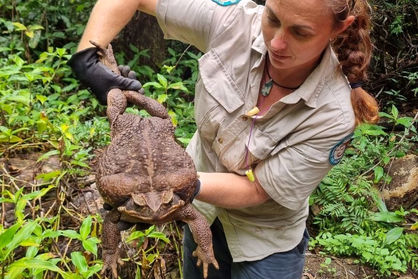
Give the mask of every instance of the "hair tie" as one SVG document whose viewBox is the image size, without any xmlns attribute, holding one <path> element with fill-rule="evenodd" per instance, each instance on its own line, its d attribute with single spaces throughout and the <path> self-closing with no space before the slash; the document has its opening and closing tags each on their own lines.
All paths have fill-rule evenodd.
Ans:
<svg viewBox="0 0 418 279">
<path fill-rule="evenodd" d="M 355 82 L 351 83 L 350 81 L 350 86 L 352 89 L 356 89 L 357 88 L 362 87 L 363 83 L 364 82 Z"/>
</svg>

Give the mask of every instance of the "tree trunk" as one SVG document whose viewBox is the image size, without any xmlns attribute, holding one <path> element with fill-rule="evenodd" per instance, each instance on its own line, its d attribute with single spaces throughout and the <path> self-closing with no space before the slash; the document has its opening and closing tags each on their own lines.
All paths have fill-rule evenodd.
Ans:
<svg viewBox="0 0 418 279">
<path fill-rule="evenodd" d="M 116 53 L 117 52 L 125 52 L 127 61 L 132 60 L 134 53 L 129 48 L 129 44 L 132 44 L 140 50 L 149 49 L 150 58 L 141 57 L 138 63 L 142 65 L 147 65 L 155 69 L 158 68 L 166 57 L 167 42 L 163 37 L 163 33 L 160 28 L 155 17 L 149 15 L 141 12 L 137 12 L 132 19 L 112 43 Z"/>
</svg>

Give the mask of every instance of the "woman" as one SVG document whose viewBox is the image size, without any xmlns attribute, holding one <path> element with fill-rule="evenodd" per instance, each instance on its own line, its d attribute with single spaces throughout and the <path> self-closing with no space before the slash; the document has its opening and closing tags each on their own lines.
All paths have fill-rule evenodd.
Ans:
<svg viewBox="0 0 418 279">
<path fill-rule="evenodd" d="M 101 66 L 88 40 L 94 41 L 105 47 L 131 18 L 137 9 L 156 16 L 166 37 L 193 44 L 206 54 L 199 61 L 200 77 L 196 85 L 195 100 L 195 115 L 198 128 L 187 149 L 200 173 L 201 189 L 193 204 L 207 217 L 212 226 L 214 249 L 220 269 L 209 268 L 209 278 L 301 278 L 304 264 L 304 253 L 308 240 L 305 223 L 308 213 L 308 197 L 333 165 L 339 162 L 356 124 L 377 121 L 377 103 L 361 87 L 370 58 L 369 9 L 365 0 L 267 0 L 264 7 L 247 0 L 222 2 L 218 0 L 131 0 L 125 1 L 99 0 L 93 11 L 77 52 L 70 62 L 75 72 L 101 100 L 105 101 L 107 91 L 112 87 L 139 90 L 141 85 L 136 81 L 115 77 Z M 196 260 L 192 255 L 195 245 L 186 227 L 184 246 L 184 278 L 202 278 L 202 270 L 195 265 Z"/>
</svg>

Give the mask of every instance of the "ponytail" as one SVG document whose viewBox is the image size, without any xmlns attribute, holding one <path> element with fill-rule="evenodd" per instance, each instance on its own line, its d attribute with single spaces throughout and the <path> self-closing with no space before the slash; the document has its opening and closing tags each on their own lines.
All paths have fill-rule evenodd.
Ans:
<svg viewBox="0 0 418 279">
<path fill-rule="evenodd" d="M 376 100 L 361 87 L 362 82 L 367 80 L 367 74 L 366 72 L 370 62 L 372 50 L 372 46 L 370 36 L 370 8 L 366 0 L 347 0 L 332 0 L 328 0 L 331 4 L 337 25 L 351 15 L 355 17 L 354 22 L 332 42 L 332 46 L 338 57 L 343 72 L 346 76 L 352 87 L 351 96 L 351 100 L 356 119 L 356 125 L 363 123 L 375 123 L 379 120 L 378 113 L 378 105 Z"/>
</svg>

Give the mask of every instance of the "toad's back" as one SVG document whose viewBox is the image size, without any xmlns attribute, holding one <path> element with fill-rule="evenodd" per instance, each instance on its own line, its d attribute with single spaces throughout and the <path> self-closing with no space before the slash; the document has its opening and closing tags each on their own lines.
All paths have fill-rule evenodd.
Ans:
<svg viewBox="0 0 418 279">
<path fill-rule="evenodd" d="M 134 180 L 141 182 L 135 190 L 139 192 L 148 192 L 154 190 L 160 191 L 170 187 L 175 191 L 180 190 L 175 187 L 183 187 L 170 181 L 170 178 L 174 173 L 177 177 L 183 173 L 189 175 L 194 168 L 194 164 L 183 148 L 176 143 L 174 137 L 174 130 L 169 119 L 164 119 L 156 117 L 142 118 L 136 115 L 128 114 L 121 114 L 112 126 L 112 140 L 99 161 L 99 176 L 102 177 L 115 174 L 124 174 L 125 177 L 130 177 Z"/>
</svg>

